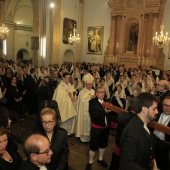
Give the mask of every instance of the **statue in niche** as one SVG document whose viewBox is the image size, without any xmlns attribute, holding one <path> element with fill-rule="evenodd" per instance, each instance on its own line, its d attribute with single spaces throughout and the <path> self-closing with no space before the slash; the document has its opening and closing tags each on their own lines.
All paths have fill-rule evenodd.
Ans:
<svg viewBox="0 0 170 170">
<path fill-rule="evenodd" d="M 135 54 L 137 50 L 138 36 L 138 27 L 139 29 L 138 24 L 135 23 L 134 25 L 134 22 L 130 28 L 129 36 L 128 47 L 128 51 L 133 51 Z"/>
</svg>

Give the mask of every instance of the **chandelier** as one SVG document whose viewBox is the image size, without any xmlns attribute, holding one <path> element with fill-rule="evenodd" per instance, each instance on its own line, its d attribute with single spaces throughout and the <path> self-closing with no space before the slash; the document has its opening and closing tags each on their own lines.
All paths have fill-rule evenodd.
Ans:
<svg viewBox="0 0 170 170">
<path fill-rule="evenodd" d="M 5 39 L 7 34 L 8 34 L 9 30 L 8 27 L 6 27 L 4 23 L 3 23 L 1 27 L 0 28 L 0 34 L 3 39 Z"/>
<path fill-rule="evenodd" d="M 163 30 L 165 29 L 164 25 L 162 25 L 160 26 L 160 30 L 161 30 L 159 35 L 158 35 L 157 31 L 154 38 L 153 36 L 153 44 L 159 48 L 163 48 L 164 46 L 168 44 L 169 40 L 168 36 L 168 32 L 166 32 L 166 35 L 164 35 Z"/>
<path fill-rule="evenodd" d="M 77 30 L 76 29 L 75 25 L 74 23 L 73 34 L 70 34 L 70 37 L 68 39 L 68 43 L 71 45 L 76 45 L 74 44 L 80 40 L 79 34 L 76 35 Z"/>
</svg>

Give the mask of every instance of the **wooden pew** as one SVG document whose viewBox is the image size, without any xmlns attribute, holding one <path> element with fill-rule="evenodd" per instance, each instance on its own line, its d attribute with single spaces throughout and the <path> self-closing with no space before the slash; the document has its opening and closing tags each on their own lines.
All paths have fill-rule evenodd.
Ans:
<svg viewBox="0 0 170 170">
<path fill-rule="evenodd" d="M 147 125 L 152 128 L 162 132 L 166 134 L 170 135 L 170 127 L 163 125 L 157 122 L 152 122 Z M 128 111 L 121 108 L 115 106 L 110 103 L 104 102 L 102 105 L 108 109 L 114 112 L 119 114 L 120 113 L 127 113 Z"/>
</svg>

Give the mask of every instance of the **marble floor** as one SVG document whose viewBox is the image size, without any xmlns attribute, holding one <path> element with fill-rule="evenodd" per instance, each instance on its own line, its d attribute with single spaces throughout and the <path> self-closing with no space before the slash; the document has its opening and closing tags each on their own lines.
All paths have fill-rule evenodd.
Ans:
<svg viewBox="0 0 170 170">
<path fill-rule="evenodd" d="M 69 160 L 69 170 L 85 170 L 86 165 L 88 160 L 88 143 L 83 143 L 77 138 L 73 136 L 68 137 L 69 149 L 70 149 Z M 12 123 L 11 126 L 11 132 L 15 137 L 18 142 L 18 148 L 20 153 L 23 157 L 24 158 L 25 157 L 23 152 L 22 149 L 22 145 L 24 140 L 32 133 L 34 126 L 35 121 L 35 117 L 31 116 L 27 116 L 24 120 L 20 120 L 16 123 Z M 115 130 L 111 130 L 110 132 L 109 139 L 108 147 L 107 148 L 104 157 L 107 163 L 110 164 L 112 152 L 113 150 L 115 135 L 116 131 Z M 103 167 L 97 162 L 98 158 L 98 153 L 96 153 L 93 165 L 92 166 L 92 170 L 106 170 L 109 168 L 105 168 Z"/>
</svg>

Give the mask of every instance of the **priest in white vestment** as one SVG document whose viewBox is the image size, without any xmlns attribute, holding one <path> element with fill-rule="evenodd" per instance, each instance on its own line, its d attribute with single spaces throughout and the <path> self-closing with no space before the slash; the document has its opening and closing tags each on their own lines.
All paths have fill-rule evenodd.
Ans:
<svg viewBox="0 0 170 170">
<path fill-rule="evenodd" d="M 61 118 L 61 122 L 60 127 L 64 128 L 68 133 L 69 136 L 70 134 L 71 128 L 74 116 L 76 115 L 76 111 L 73 105 L 72 99 L 72 95 L 69 91 L 72 87 L 69 81 L 70 81 L 70 74 L 68 73 L 64 73 L 63 75 L 63 79 L 57 87 L 55 91 L 53 96 L 53 100 L 56 100 L 58 104 L 59 109 Z"/>
<path fill-rule="evenodd" d="M 95 97 L 95 92 L 92 88 L 93 83 L 94 79 L 94 77 L 89 73 L 83 77 L 84 84 L 85 82 L 85 87 L 81 90 L 78 96 L 77 105 L 77 114 L 75 118 L 74 127 L 74 132 L 76 137 L 79 137 L 82 142 L 89 142 L 90 140 L 90 134 L 91 124 L 89 112 L 89 100 Z"/>
</svg>

